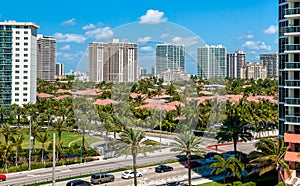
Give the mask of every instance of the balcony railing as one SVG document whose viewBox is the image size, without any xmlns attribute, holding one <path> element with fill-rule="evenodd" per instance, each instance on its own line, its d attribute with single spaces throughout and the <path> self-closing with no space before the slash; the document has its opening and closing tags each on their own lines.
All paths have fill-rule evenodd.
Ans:
<svg viewBox="0 0 300 186">
<path fill-rule="evenodd" d="M 290 50 L 300 50 L 300 44 L 286 44 L 285 46 L 285 50 L 289 51 Z"/>
<path fill-rule="evenodd" d="M 285 82 L 285 86 L 292 86 L 293 87 L 300 86 L 300 80 L 286 80 Z"/>
<path fill-rule="evenodd" d="M 290 26 L 288 27 L 284 27 L 283 30 L 284 33 L 289 33 L 300 32 L 300 26 Z"/>
<path fill-rule="evenodd" d="M 300 121 L 300 116 L 288 115 L 285 116 L 286 122 L 296 123 L 299 123 Z"/>
<path fill-rule="evenodd" d="M 294 143 L 300 143 L 300 134 L 289 133 L 285 133 L 284 136 L 284 140 L 285 142 Z"/>
<path fill-rule="evenodd" d="M 285 68 L 288 69 L 293 69 L 300 68 L 300 62 L 288 62 L 290 63 L 285 63 Z"/>
<path fill-rule="evenodd" d="M 300 8 L 289 8 L 285 10 L 285 15 L 289 15 L 300 14 Z"/>
<path fill-rule="evenodd" d="M 296 105 L 300 105 L 300 98 L 285 98 L 285 103 L 287 104 Z"/>
</svg>

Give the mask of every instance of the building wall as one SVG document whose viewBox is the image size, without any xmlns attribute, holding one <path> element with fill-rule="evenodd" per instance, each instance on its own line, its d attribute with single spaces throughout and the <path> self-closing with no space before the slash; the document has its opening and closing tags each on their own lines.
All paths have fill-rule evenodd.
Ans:
<svg viewBox="0 0 300 186">
<path fill-rule="evenodd" d="M 253 64 L 252 64 L 249 62 L 241 68 L 241 78 L 244 79 L 256 79 L 254 80 L 261 79 L 265 79 L 266 77 L 266 67 L 256 62 Z"/>
<path fill-rule="evenodd" d="M 56 74 L 54 75 L 59 76 L 65 75 L 64 74 L 64 64 L 56 63 Z"/>
<path fill-rule="evenodd" d="M 36 78 L 37 44 L 37 32 L 38 26 L 32 23 L 24 23 L 12 21 L 7 22 L 0 22 L 0 43 L 1 47 L 0 51 L 0 104 L 6 105 L 7 109 L 10 105 L 15 103 L 21 106 L 24 104 L 31 102 L 31 103 L 35 103 L 36 99 Z"/>
<path fill-rule="evenodd" d="M 267 77 L 270 78 L 278 77 L 278 53 L 273 53 L 275 54 L 261 54 L 260 57 L 260 63 L 264 66 L 266 67 L 267 71 Z"/>
<path fill-rule="evenodd" d="M 37 78 L 39 78 L 48 81 L 53 81 L 55 80 L 56 66 L 56 41 L 54 37 L 47 37 L 40 35 L 38 35 L 37 44 Z"/>
<path fill-rule="evenodd" d="M 205 46 L 197 49 L 197 54 L 198 66 L 197 73 L 198 77 L 207 78 L 225 78 L 226 76 L 226 48 L 221 45 L 215 46 L 209 46 L 207 45 Z"/>
<path fill-rule="evenodd" d="M 226 66 L 227 72 L 227 77 L 234 78 L 241 78 L 241 69 L 246 63 L 246 55 L 242 52 L 244 51 L 235 51 L 235 53 L 231 54 L 227 54 L 227 62 Z"/>
<path fill-rule="evenodd" d="M 156 47 L 156 75 L 160 75 L 163 72 L 168 69 L 175 70 L 175 69 L 179 69 L 182 71 L 186 70 L 185 69 L 185 48 L 183 45 L 167 44 L 157 44 Z"/>
<path fill-rule="evenodd" d="M 133 82 L 137 81 L 137 44 L 131 43 L 119 42 L 118 40 L 114 40 L 109 43 L 105 43 L 95 42 L 89 44 L 89 80 L 92 81 L 99 82 L 103 81 L 110 82 Z"/>
</svg>

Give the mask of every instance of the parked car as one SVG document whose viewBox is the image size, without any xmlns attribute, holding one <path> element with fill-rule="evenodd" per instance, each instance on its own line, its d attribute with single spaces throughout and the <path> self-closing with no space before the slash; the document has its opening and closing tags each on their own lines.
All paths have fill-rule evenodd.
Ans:
<svg viewBox="0 0 300 186">
<path fill-rule="evenodd" d="M 91 186 L 91 183 L 87 181 L 78 179 L 77 180 L 73 180 L 68 182 L 66 185 L 67 186 Z"/>
<path fill-rule="evenodd" d="M 192 168 L 201 166 L 201 163 L 199 161 L 195 160 L 190 160 L 190 167 Z M 188 164 L 189 166 L 188 161 L 186 161 L 185 166 L 187 168 L 188 168 Z"/>
<path fill-rule="evenodd" d="M 128 170 L 130 171 L 126 171 L 122 173 L 121 178 L 128 179 L 130 179 L 134 177 L 134 171 L 132 170 Z M 141 172 L 137 171 L 136 173 L 137 177 L 142 177 L 143 175 Z"/>
<path fill-rule="evenodd" d="M 162 172 L 160 173 L 168 171 L 173 171 L 173 167 L 166 165 L 160 165 L 156 167 L 155 168 L 155 172 Z"/>
<path fill-rule="evenodd" d="M 0 174 L 0 182 L 5 181 L 6 181 L 6 175 L 2 174 Z"/>
<path fill-rule="evenodd" d="M 208 158 L 204 161 L 208 164 L 210 164 L 220 161 L 214 157 L 210 157 L 211 158 Z"/>
<path fill-rule="evenodd" d="M 103 173 L 105 174 L 95 174 L 91 175 L 91 183 L 93 184 L 97 184 L 97 183 L 99 184 L 107 182 L 113 182 L 115 179 L 114 175 L 110 174 L 109 174 Z"/>
</svg>

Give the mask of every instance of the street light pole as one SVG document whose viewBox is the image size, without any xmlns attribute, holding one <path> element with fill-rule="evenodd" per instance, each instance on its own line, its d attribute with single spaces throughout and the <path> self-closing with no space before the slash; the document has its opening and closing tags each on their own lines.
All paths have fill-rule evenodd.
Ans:
<svg viewBox="0 0 300 186">
<path fill-rule="evenodd" d="M 56 158 L 56 151 L 55 153 L 56 146 L 55 148 L 56 144 L 55 133 L 53 133 L 53 162 L 52 177 L 52 186 L 55 186 L 55 172 Z"/>
<path fill-rule="evenodd" d="M 29 131 L 30 129 L 29 134 L 29 143 L 30 141 L 29 146 L 29 162 L 28 169 L 30 172 L 31 168 L 31 153 L 32 145 L 31 142 L 32 138 L 31 134 L 32 136 L 31 127 L 31 116 L 30 118 L 30 122 Z"/>
<path fill-rule="evenodd" d="M 160 107 L 160 153 L 161 151 L 161 136 L 162 130 L 162 126 L 161 125 L 162 125 L 161 121 L 162 123 L 161 118 L 161 109 Z M 161 107 L 161 105 L 159 106 Z"/>
</svg>

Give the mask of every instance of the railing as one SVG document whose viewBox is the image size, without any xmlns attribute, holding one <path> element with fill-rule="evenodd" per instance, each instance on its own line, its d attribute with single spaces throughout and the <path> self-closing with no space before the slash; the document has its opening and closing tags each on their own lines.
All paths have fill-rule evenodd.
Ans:
<svg viewBox="0 0 300 186">
<path fill-rule="evenodd" d="M 288 115 L 287 114 L 285 118 L 287 122 L 298 123 L 300 122 L 300 116 Z"/>
<path fill-rule="evenodd" d="M 286 86 L 294 86 L 292 87 L 296 86 L 300 86 L 300 80 L 286 80 L 285 85 Z"/>
<path fill-rule="evenodd" d="M 282 31 L 285 33 L 287 33 L 300 32 L 300 26 L 290 26 L 282 28 Z"/>
<path fill-rule="evenodd" d="M 300 68 L 300 62 L 288 62 L 290 63 L 285 63 L 285 68 L 287 69 L 291 69 Z"/>
<path fill-rule="evenodd" d="M 285 98 L 285 103 L 288 104 L 296 105 L 300 105 L 300 98 Z"/>
<path fill-rule="evenodd" d="M 285 15 L 291 15 L 296 14 L 300 14 L 300 8 L 289 8 L 285 10 Z"/>
<path fill-rule="evenodd" d="M 285 50 L 289 50 L 287 51 L 292 50 L 300 50 L 300 44 L 285 44 Z"/>
</svg>

